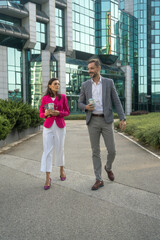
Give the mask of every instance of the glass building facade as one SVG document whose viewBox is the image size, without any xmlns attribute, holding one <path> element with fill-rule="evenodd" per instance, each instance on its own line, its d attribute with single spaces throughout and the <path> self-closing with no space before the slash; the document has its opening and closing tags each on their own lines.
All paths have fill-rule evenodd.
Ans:
<svg viewBox="0 0 160 240">
<path fill-rule="evenodd" d="M 47 35 L 46 37 L 47 32 L 46 28 L 47 30 L 46 24 L 40 22 L 36 22 L 36 43 L 34 48 L 30 50 L 27 54 L 28 59 L 27 60 L 29 68 L 28 67 L 28 72 L 27 91 L 28 101 L 33 107 L 38 108 L 39 108 L 40 103 L 42 96 L 42 66 L 41 55 L 41 51 L 45 49 L 47 41 Z"/>
<path fill-rule="evenodd" d="M 94 0 L 74 0 L 72 1 L 73 15 L 72 17 L 73 21 L 73 49 L 79 51 L 87 53 L 95 54 L 95 5 Z"/>
<path fill-rule="evenodd" d="M 160 111 L 160 1 L 151 1 L 151 25 L 151 110 L 154 111 Z"/>
<path fill-rule="evenodd" d="M 129 81 L 127 69 L 131 69 L 131 83 L 132 91 L 130 95 L 132 99 L 132 106 L 129 112 L 136 110 L 147 109 L 151 111 L 160 111 L 160 72 L 159 68 L 160 60 L 160 2 L 155 0 L 74 0 L 70 1 L 64 0 L 59 0 L 53 1 L 51 5 L 49 0 L 23 0 L 11 1 L 0 1 L 0 53 L 7 62 L 5 69 L 0 66 L 0 83 L 0 89 L 6 84 L 6 78 L 8 86 L 4 91 L 0 91 L 0 97 L 5 98 L 7 97 L 12 98 L 22 99 L 32 104 L 33 107 L 39 108 L 41 98 L 45 91 L 48 80 L 52 77 L 58 77 L 61 82 L 61 92 L 67 94 L 68 99 L 71 112 L 75 113 L 79 112 L 77 105 L 82 82 L 89 79 L 87 64 L 88 60 L 92 58 L 100 58 L 102 65 L 101 75 L 113 79 L 123 106 L 126 107 L 126 103 L 131 101 L 126 98 L 127 85 Z M 134 5 L 133 11 L 125 10 L 128 2 Z"/>
<path fill-rule="evenodd" d="M 160 0 L 134 0 L 134 14 L 137 19 L 138 17 L 138 66 L 139 69 L 138 74 L 138 102 L 137 100 L 138 109 L 143 109 L 151 111 L 160 111 L 160 52 Z"/>
<path fill-rule="evenodd" d="M 136 107 L 136 104 L 138 96 L 137 92 L 138 76 L 138 26 L 137 19 L 133 16 L 119 9 L 118 0 L 103 0 L 101 1 L 96 1 L 96 53 L 99 54 L 110 55 L 117 56 L 123 66 L 127 65 L 131 66 L 132 82 L 132 86 L 133 92 L 132 90 L 133 97 L 132 95 L 133 105 L 132 107 L 135 111 Z"/>
<path fill-rule="evenodd" d="M 138 108 L 142 109 L 146 108 L 147 99 L 146 97 L 147 95 L 151 96 L 151 52 L 150 47 L 151 39 L 147 37 L 152 35 L 151 34 L 150 30 L 151 25 L 150 22 L 148 27 L 148 20 L 150 20 L 146 18 L 150 18 L 147 12 L 149 5 L 147 6 L 148 1 L 144 0 L 145 1 L 134 2 L 134 14 L 138 20 L 138 31 L 139 35 L 138 42 L 139 53 L 138 60 L 139 64 L 138 69 L 139 67 L 138 95 L 139 93 L 138 100 Z"/>
</svg>

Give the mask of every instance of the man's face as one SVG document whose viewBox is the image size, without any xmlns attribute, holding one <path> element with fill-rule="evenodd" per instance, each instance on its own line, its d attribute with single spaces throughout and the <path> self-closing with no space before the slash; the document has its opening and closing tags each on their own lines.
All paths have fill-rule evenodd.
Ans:
<svg viewBox="0 0 160 240">
<path fill-rule="evenodd" d="M 100 75 L 100 73 L 101 67 L 99 67 L 101 66 L 97 67 L 94 62 L 90 63 L 88 65 L 88 72 L 90 76 L 92 79 Z"/>
</svg>

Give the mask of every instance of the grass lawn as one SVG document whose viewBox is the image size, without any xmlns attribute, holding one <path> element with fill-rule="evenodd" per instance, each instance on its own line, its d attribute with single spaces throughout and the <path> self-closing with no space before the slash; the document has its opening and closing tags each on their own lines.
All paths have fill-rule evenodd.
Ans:
<svg viewBox="0 0 160 240">
<path fill-rule="evenodd" d="M 160 113 L 148 113 L 150 114 L 146 114 L 135 116 L 127 116 L 127 125 L 125 130 L 123 131 L 127 134 L 134 137 L 134 138 L 142 144 L 145 144 L 152 147 L 157 150 L 160 149 Z M 120 122 L 118 121 L 116 122 L 115 123 L 115 128 L 119 131 L 120 131 L 119 124 Z"/>
</svg>

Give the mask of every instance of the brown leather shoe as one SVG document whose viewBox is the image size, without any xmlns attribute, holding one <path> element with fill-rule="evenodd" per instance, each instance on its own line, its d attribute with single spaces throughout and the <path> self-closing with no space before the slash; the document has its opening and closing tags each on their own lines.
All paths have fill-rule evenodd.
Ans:
<svg viewBox="0 0 160 240">
<path fill-rule="evenodd" d="M 110 181 L 114 181 L 115 178 L 113 172 L 110 170 L 109 172 L 106 168 L 106 164 L 104 167 L 104 168 L 108 175 L 108 177 Z"/>
<path fill-rule="evenodd" d="M 95 184 L 93 185 L 91 189 L 94 190 L 98 190 L 99 188 L 104 186 L 104 182 L 99 180 L 96 180 Z"/>
</svg>

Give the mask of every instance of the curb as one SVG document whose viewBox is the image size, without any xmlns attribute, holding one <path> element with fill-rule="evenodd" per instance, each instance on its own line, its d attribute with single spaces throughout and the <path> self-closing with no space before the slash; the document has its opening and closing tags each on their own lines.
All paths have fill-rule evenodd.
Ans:
<svg viewBox="0 0 160 240">
<path fill-rule="evenodd" d="M 28 140 L 33 137 L 41 133 L 41 131 L 42 133 L 41 128 L 37 133 L 31 134 L 26 137 L 23 138 L 19 140 L 4 146 L 5 147 L 0 148 L 0 154 L 1 154 L 15 146 L 27 140 Z"/>
<path fill-rule="evenodd" d="M 138 143 L 129 137 L 125 135 L 124 134 L 117 131 L 116 130 L 117 133 L 127 139 L 132 142 L 138 146 L 142 149 L 146 151 L 155 157 L 159 159 L 160 159 L 160 156 L 149 150 Z"/>
</svg>

